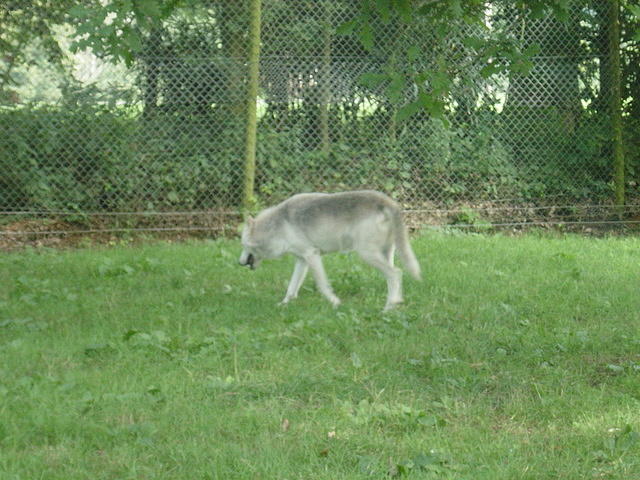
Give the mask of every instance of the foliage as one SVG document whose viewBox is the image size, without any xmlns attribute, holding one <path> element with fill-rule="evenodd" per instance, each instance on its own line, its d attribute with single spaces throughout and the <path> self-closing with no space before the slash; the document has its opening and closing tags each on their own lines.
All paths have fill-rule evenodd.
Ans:
<svg viewBox="0 0 640 480">
<path fill-rule="evenodd" d="M 442 201 L 512 198 L 542 199 L 559 195 L 577 199 L 607 194 L 606 168 L 601 152 L 607 136 L 592 133 L 603 127 L 596 118 L 585 118 L 580 127 L 570 134 L 563 130 L 562 117 L 550 112 L 538 122 L 512 122 L 513 128 L 503 137 L 496 135 L 494 125 L 505 120 L 497 114 L 488 113 L 471 128 L 464 125 L 448 128 L 436 119 L 412 119 L 393 138 L 378 135 L 378 123 L 365 117 L 355 125 L 344 125 L 342 140 L 336 141 L 329 156 L 307 146 L 305 133 L 299 124 L 277 131 L 267 122 L 259 129 L 257 189 L 265 201 L 273 201 L 295 191 L 336 190 L 357 186 L 381 189 L 400 199 L 421 198 L 438 198 Z M 0 112 L 0 124 L 6 133 L 0 140 L 0 145 L 7 154 L 0 161 L 5 174 L 0 181 L 0 195 L 3 209 L 86 211 L 197 209 L 225 206 L 233 207 L 238 198 L 240 182 L 237 153 L 242 147 L 241 129 L 212 114 L 206 119 L 171 113 L 157 114 L 149 118 L 79 105 L 73 108 L 69 105 L 65 110 L 50 108 Z M 522 143 L 511 140 L 521 136 L 523 131 L 533 133 L 545 141 Z M 523 160 L 533 156 L 538 159 L 535 168 Z M 560 167 L 556 160 L 558 152 L 562 152 L 564 163 Z M 218 136 L 209 134 L 218 121 Z M 549 138 L 548 130 L 559 133 Z M 587 186 L 572 190 L 572 185 Z"/>
<path fill-rule="evenodd" d="M 127 143 L 127 133 L 126 122 L 122 122 L 105 112 L 69 114 L 52 109 L 45 109 L 37 111 L 26 110 L 3 112 L 0 116 L 1 127 L 6 133 L 1 140 L 3 149 L 8 154 L 0 159 L 4 175 L 2 181 L 3 203 L 5 208 L 15 205 L 21 208 L 40 210 L 68 210 L 77 211 L 98 206 L 93 202 L 99 202 L 103 185 L 95 180 L 119 162 L 123 148 L 118 147 Z M 61 165 L 59 158 L 65 158 L 65 164 Z M 69 142 L 70 137 L 81 141 Z"/>
<path fill-rule="evenodd" d="M 357 124 L 345 125 L 328 158 L 316 150 L 309 150 L 304 143 L 306 136 L 299 125 L 279 131 L 262 128 L 258 144 L 259 189 L 266 198 L 286 192 L 348 188 L 355 185 L 381 189 L 400 199 L 437 198 L 446 203 L 456 200 L 468 201 L 501 198 L 545 199 L 559 195 L 575 199 L 605 197 L 608 193 L 605 156 L 601 154 L 606 144 L 606 126 L 597 118 L 584 118 L 578 128 L 571 132 L 565 130 L 562 117 L 558 112 L 550 111 L 545 117 L 527 122 L 522 118 L 515 121 L 490 112 L 478 117 L 474 125 L 445 126 L 437 119 L 410 119 L 394 138 L 379 135 L 379 123 L 365 117 Z M 524 133 L 538 139 L 523 143 L 518 140 Z M 564 161 L 560 166 L 556 159 L 560 151 Z M 525 159 L 534 157 L 537 164 L 531 165 Z M 505 128 L 502 122 L 516 126 L 512 129 Z M 558 133 L 550 136 L 549 131 Z"/>
<path fill-rule="evenodd" d="M 103 2 L 93 0 L 88 2 L 74 5 L 69 12 L 76 22 L 76 41 L 72 47 L 76 50 L 89 48 L 98 55 L 112 58 L 117 61 L 123 60 L 127 65 L 131 65 L 136 55 L 143 51 L 144 37 L 153 28 L 169 17 L 179 5 L 186 3 L 180 0 L 126 0 L 122 1 L 114 0 Z"/>
<path fill-rule="evenodd" d="M 220 149 L 217 139 L 211 137 L 208 131 L 174 117 L 157 120 L 142 121 L 125 114 L 114 114 L 107 110 L 80 109 L 76 110 L 38 109 L 0 112 L 0 124 L 6 133 L 0 140 L 1 148 L 8 154 L 0 157 L 0 166 L 5 174 L 0 181 L 0 198 L 3 209 L 17 209 L 86 212 L 124 210 L 183 209 L 204 208 L 218 205 L 221 199 L 234 199 L 237 180 L 234 164 L 237 141 L 225 143 L 229 150 Z M 227 140 L 237 139 L 235 132 L 228 132 Z M 200 145 L 194 152 L 193 144 Z"/>
<path fill-rule="evenodd" d="M 0 102 L 15 102 L 17 99 L 12 89 L 18 82 L 14 75 L 16 70 L 30 61 L 29 50 L 35 43 L 41 48 L 47 60 L 56 65 L 60 66 L 63 56 L 62 51 L 56 39 L 54 27 L 66 19 L 67 10 L 74 2 L 70 0 L 4 0 L 0 6 Z"/>
<path fill-rule="evenodd" d="M 467 32 L 476 30 L 478 34 L 469 33 L 463 34 L 462 42 L 468 51 L 463 56 L 477 58 L 482 64 L 482 74 L 485 78 L 500 73 L 508 72 L 514 75 L 529 73 L 533 65 L 531 59 L 537 52 L 537 46 L 533 45 L 523 50 L 517 41 L 505 36 L 491 38 L 481 33 L 486 33 L 485 17 L 487 6 L 485 0 L 462 1 L 458 0 L 438 0 L 415 7 L 410 0 L 397 1 L 389 0 L 370 1 L 362 0 L 359 15 L 341 27 L 338 33 L 356 35 L 367 50 L 374 52 L 378 47 L 375 36 L 375 23 L 388 24 L 393 21 L 399 21 L 405 24 L 419 26 L 421 30 L 430 32 L 435 38 L 434 44 L 443 46 L 451 35 L 452 24 L 472 26 Z M 459 67 L 449 56 L 441 55 L 426 69 L 421 61 L 424 46 L 416 41 L 404 46 L 402 57 L 408 59 L 405 68 L 400 69 L 391 62 L 384 71 L 364 79 L 367 84 L 387 82 L 386 95 L 399 104 L 398 119 L 403 120 L 423 110 L 431 115 L 443 118 Z M 526 16 L 535 17 L 553 15 L 566 19 L 570 0 L 520 0 L 513 5 Z M 400 93 L 410 87 L 416 91 L 415 98 L 407 102 Z"/>
<path fill-rule="evenodd" d="M 623 2 L 626 8 L 622 12 L 622 23 L 623 27 L 622 36 L 623 49 L 622 53 L 623 65 L 623 96 L 626 100 L 623 105 L 625 126 L 624 136 L 626 144 L 625 155 L 629 177 L 634 184 L 629 187 L 638 187 L 640 183 L 640 6 L 630 0 Z"/>
<path fill-rule="evenodd" d="M 604 77 L 602 41 L 608 19 L 599 2 L 535 0 L 490 2 L 447 0 L 420 3 L 402 0 L 300 2 L 296 0 L 276 0 L 264 10 L 262 46 L 264 79 L 261 85 L 257 188 L 266 203 L 300 190 L 369 187 L 383 189 L 399 199 L 473 202 L 500 199 L 544 200 L 555 197 L 600 200 L 609 194 L 606 88 L 599 87 Z M 9 56 L 0 60 L 1 67 L 13 73 L 3 86 L 0 124 L 3 128 L 0 187 L 1 208 L 88 211 L 235 207 L 241 183 L 239 157 L 243 149 L 244 70 L 246 2 L 171 0 L 60 2 L 11 0 L 0 8 L 0 46 Z M 118 97 L 103 87 L 74 82 L 70 64 L 39 83 L 18 75 L 11 62 L 33 63 L 38 42 L 54 63 L 62 64 L 60 40 L 52 31 L 71 22 L 76 26 L 74 49 L 88 49 L 108 61 L 124 61 L 135 80 L 128 83 L 128 97 Z M 633 2 L 623 1 L 624 114 L 630 188 L 638 185 L 639 133 L 637 10 Z M 37 105 L 14 95 L 16 83 L 44 84 L 61 91 L 56 106 L 40 95 Z M 317 72 L 320 62 L 332 73 L 331 95 L 323 95 L 325 78 Z M 557 62 L 563 47 L 572 54 Z M 36 32 L 44 32 L 41 42 L 35 39 Z M 283 22 L 291 14 L 299 21 Z M 323 112 L 331 121 L 322 123 Z"/>
<path fill-rule="evenodd" d="M 624 6 L 628 12 L 630 16 L 630 27 L 629 32 L 632 36 L 632 40 L 636 42 L 640 42 L 640 5 L 635 4 L 630 1 L 624 2 Z"/>
<path fill-rule="evenodd" d="M 91 48 L 98 54 L 131 64 L 143 54 L 148 36 L 181 7 L 196 4 L 188 0 L 131 0 L 124 2 L 92 3 L 74 6 L 70 11 L 77 20 L 75 49 Z M 373 52 L 379 45 L 375 40 L 376 23 L 388 24 L 392 21 L 420 25 L 419 30 L 432 32 L 440 45 L 449 34 L 452 24 L 461 22 L 485 30 L 485 0 L 462 1 L 458 0 L 434 1 L 415 8 L 410 1 L 377 0 L 360 0 L 357 15 L 339 27 L 337 32 L 342 35 L 355 34 L 366 51 Z M 391 63 L 385 72 L 364 79 L 370 85 L 388 80 L 387 96 L 401 105 L 397 118 L 403 119 L 425 109 L 429 114 L 442 117 L 456 75 L 452 69 L 458 68 L 442 56 L 426 70 L 418 61 L 423 47 L 419 42 L 404 47 L 403 57 L 408 60 L 408 69 L 400 69 Z M 506 71 L 516 74 L 528 73 L 532 67 L 531 58 L 536 52 L 535 45 L 522 51 L 515 42 L 505 37 L 499 39 L 470 35 L 462 41 L 484 65 L 483 75 L 487 76 Z M 286 37 L 278 28 L 279 35 L 275 35 L 276 42 L 270 40 L 267 32 L 266 53 L 271 48 L 280 54 L 290 54 L 301 45 L 311 42 L 322 48 L 311 29 L 301 29 L 299 21 Z M 566 19 L 569 0 L 520 0 L 515 7 L 531 16 L 555 15 Z M 322 30 L 323 20 L 315 19 L 317 8 L 297 7 L 303 24 Z M 336 1 L 322 3 L 328 17 L 339 11 L 343 15 L 354 8 L 348 3 Z M 401 93 L 410 86 L 417 90 L 416 98 L 409 103 L 402 101 Z M 275 45 L 284 37 L 287 41 L 283 49 Z M 218 11 L 217 20 L 226 23 Z"/>
</svg>

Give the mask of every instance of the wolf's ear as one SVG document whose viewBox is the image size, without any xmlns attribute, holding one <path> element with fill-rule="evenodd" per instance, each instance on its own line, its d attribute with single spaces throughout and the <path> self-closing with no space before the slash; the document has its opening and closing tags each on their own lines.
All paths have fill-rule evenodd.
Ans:
<svg viewBox="0 0 640 480">
<path fill-rule="evenodd" d="M 249 228 L 253 228 L 255 221 L 253 217 L 249 216 L 247 219 L 246 223 Z"/>
</svg>

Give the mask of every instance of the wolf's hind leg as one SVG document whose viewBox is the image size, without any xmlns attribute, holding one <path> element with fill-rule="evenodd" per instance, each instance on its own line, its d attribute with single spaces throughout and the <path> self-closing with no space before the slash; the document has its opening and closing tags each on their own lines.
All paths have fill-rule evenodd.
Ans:
<svg viewBox="0 0 640 480">
<path fill-rule="evenodd" d="M 303 284 L 305 278 L 308 271 L 308 265 L 306 261 L 302 258 L 298 258 L 294 267 L 293 273 L 288 286 L 286 294 L 281 304 L 287 304 L 291 300 L 297 297 L 302 284 Z"/>
<path fill-rule="evenodd" d="M 388 262 L 393 268 L 394 264 L 395 250 L 395 246 L 396 245 L 392 244 L 390 246 L 386 247 L 385 248 L 384 253 L 388 260 Z"/>
<path fill-rule="evenodd" d="M 402 292 L 402 271 L 398 268 L 393 266 L 393 250 L 389 251 L 376 251 L 366 250 L 358 252 L 363 260 L 379 270 L 384 274 L 387 281 L 388 292 L 387 299 L 384 311 L 388 311 L 403 301 Z"/>
<path fill-rule="evenodd" d="M 306 261 L 312 272 L 314 279 L 319 290 L 329 301 L 335 308 L 341 303 L 338 297 L 334 293 L 330 285 L 324 269 L 320 255 L 317 253 L 313 253 L 305 256 L 304 258 Z"/>
</svg>

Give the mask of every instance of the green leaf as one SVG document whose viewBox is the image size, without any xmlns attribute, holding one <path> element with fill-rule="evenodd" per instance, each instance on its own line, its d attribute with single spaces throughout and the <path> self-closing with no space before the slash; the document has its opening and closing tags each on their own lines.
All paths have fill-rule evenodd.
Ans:
<svg viewBox="0 0 640 480">
<path fill-rule="evenodd" d="M 343 23 L 337 27 L 336 32 L 337 35 L 349 35 L 353 33 L 358 24 L 358 21 L 359 20 L 356 19 Z"/>
<path fill-rule="evenodd" d="M 630 5 L 626 5 L 626 7 L 632 14 L 636 19 L 640 19 L 640 5 L 634 5 L 628 4 Z"/>
<path fill-rule="evenodd" d="M 533 62 L 526 60 L 521 60 L 512 64 L 511 67 L 512 72 L 522 75 L 527 75 L 530 73 L 534 66 Z"/>
<path fill-rule="evenodd" d="M 424 426 L 431 427 L 437 427 L 446 425 L 446 422 L 442 419 L 439 418 L 435 416 L 422 416 L 418 418 L 417 423 Z"/>
<path fill-rule="evenodd" d="M 397 111 L 396 116 L 396 121 L 400 122 L 404 121 L 411 117 L 420 111 L 422 108 L 421 102 L 417 101 L 414 101 L 403 106 Z"/>
<path fill-rule="evenodd" d="M 412 460 L 404 460 L 397 463 L 396 468 L 397 474 L 392 476 L 406 475 L 410 473 L 410 472 L 414 467 L 415 466 Z"/>
<path fill-rule="evenodd" d="M 402 21 L 406 23 L 411 23 L 413 19 L 413 10 L 411 0 L 396 0 L 397 4 L 397 8 L 400 14 Z"/>
<path fill-rule="evenodd" d="M 115 44 L 112 49 L 111 52 L 116 58 L 124 60 L 127 66 L 131 66 L 134 59 L 131 50 L 127 48 L 120 44 Z"/>
<path fill-rule="evenodd" d="M 391 74 L 391 82 L 387 90 L 387 94 L 389 98 L 392 103 L 398 103 L 402 99 L 406 86 L 406 81 L 403 75 L 399 73 L 395 72 Z"/>
<path fill-rule="evenodd" d="M 128 28 L 123 33 L 123 41 L 127 47 L 128 46 L 131 51 L 136 52 L 140 52 L 143 48 L 143 44 L 141 39 L 138 33 L 132 29 Z"/>
<path fill-rule="evenodd" d="M 441 16 L 443 13 L 443 7 L 446 8 L 445 0 L 432 0 L 425 3 L 421 6 L 417 8 L 416 13 L 419 15 L 428 15 L 433 14 L 436 16 Z"/>
<path fill-rule="evenodd" d="M 544 5 L 540 2 L 537 2 L 533 3 L 529 6 L 531 13 L 532 18 L 538 19 L 543 17 L 544 15 L 544 9 L 545 9 Z"/>
<path fill-rule="evenodd" d="M 407 50 L 407 58 L 410 63 L 412 63 L 416 61 L 420 55 L 421 52 L 419 47 L 416 45 L 411 45 Z"/>
<path fill-rule="evenodd" d="M 135 2 L 135 5 L 134 9 L 139 17 L 141 15 L 148 19 L 155 20 L 159 20 L 162 16 L 162 12 L 160 6 L 156 0 L 139 0 Z"/>
<path fill-rule="evenodd" d="M 461 3 L 461 0 L 450 0 L 449 3 L 450 3 L 449 8 L 454 18 L 459 18 L 463 16 L 463 11 Z"/>
<path fill-rule="evenodd" d="M 446 128 L 450 128 L 450 123 L 448 119 L 444 116 L 445 110 L 445 105 L 444 101 L 437 96 L 427 94 L 426 92 L 420 92 L 419 96 L 419 100 L 422 107 L 431 115 L 436 118 L 440 119 Z"/>
<path fill-rule="evenodd" d="M 116 33 L 116 27 L 112 24 L 108 24 L 106 25 L 102 25 L 98 30 L 99 35 L 105 37 L 109 37 Z"/>
<path fill-rule="evenodd" d="M 380 86 L 384 82 L 388 80 L 388 75 L 386 74 L 371 72 L 360 75 L 360 82 L 364 85 L 370 88 L 376 88 Z"/>
<path fill-rule="evenodd" d="M 567 2 L 561 2 L 560 4 L 552 3 L 551 6 L 553 12 L 556 18 L 562 22 L 566 22 L 569 18 L 569 10 Z"/>
<path fill-rule="evenodd" d="M 370 23 L 365 23 L 362 27 L 358 34 L 359 39 L 362 44 L 367 50 L 372 51 L 374 44 L 374 37 L 372 27 Z"/>
<path fill-rule="evenodd" d="M 444 71 L 437 71 L 432 73 L 431 78 L 431 84 L 434 91 L 434 94 L 439 95 L 445 94 L 449 91 L 449 87 L 451 83 L 451 79 L 448 74 Z"/>
<path fill-rule="evenodd" d="M 627 450 L 634 445 L 640 440 L 640 434 L 634 431 L 630 425 L 626 425 L 625 429 L 616 438 L 616 449 L 622 452 Z"/>
<path fill-rule="evenodd" d="M 123 336 L 123 340 L 126 341 L 127 341 L 137 334 L 142 333 L 138 330 L 134 329 L 129 329 Z"/>
<path fill-rule="evenodd" d="M 462 42 L 465 46 L 476 50 L 480 50 L 483 48 L 486 43 L 485 41 L 477 37 L 471 36 L 463 38 Z"/>
<path fill-rule="evenodd" d="M 481 69 L 480 73 L 482 77 L 486 79 L 495 74 L 503 71 L 504 70 L 503 66 L 495 63 L 491 63 L 486 65 Z"/>
<path fill-rule="evenodd" d="M 382 21 L 386 24 L 390 21 L 391 15 L 391 0 L 376 0 L 376 7 L 381 17 Z"/>
<path fill-rule="evenodd" d="M 72 7 L 71 7 L 68 12 L 70 16 L 77 18 L 86 18 L 90 17 L 92 13 L 90 9 L 84 6 L 80 5 L 76 5 Z"/>
<path fill-rule="evenodd" d="M 524 50 L 523 55 L 527 56 L 528 57 L 532 57 L 540 53 L 541 49 L 540 45 L 535 43 L 529 46 Z"/>
</svg>

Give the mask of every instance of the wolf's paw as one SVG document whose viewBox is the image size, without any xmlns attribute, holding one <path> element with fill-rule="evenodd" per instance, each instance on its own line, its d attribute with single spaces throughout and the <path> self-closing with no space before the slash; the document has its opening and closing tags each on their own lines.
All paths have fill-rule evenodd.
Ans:
<svg viewBox="0 0 640 480">
<path fill-rule="evenodd" d="M 386 304 L 383 310 L 383 313 L 386 312 L 390 311 L 394 309 L 402 304 L 402 300 L 398 300 L 400 301 L 389 302 Z"/>
</svg>

